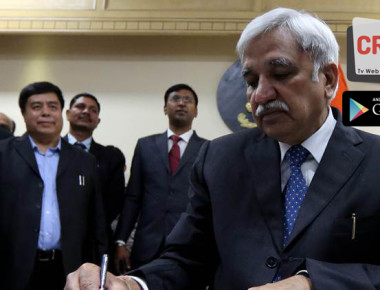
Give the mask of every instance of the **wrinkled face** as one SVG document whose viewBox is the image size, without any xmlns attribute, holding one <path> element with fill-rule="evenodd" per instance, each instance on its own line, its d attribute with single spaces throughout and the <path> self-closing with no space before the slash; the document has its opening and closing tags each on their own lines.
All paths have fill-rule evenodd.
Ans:
<svg viewBox="0 0 380 290">
<path fill-rule="evenodd" d="M 93 131 L 98 125 L 100 121 L 99 116 L 99 112 L 96 101 L 91 98 L 87 97 L 79 97 L 69 110 L 66 111 L 66 117 L 69 122 L 71 127 L 88 131 Z"/>
<path fill-rule="evenodd" d="M 185 126 L 191 126 L 193 120 L 197 115 L 197 108 L 194 96 L 192 92 L 186 89 L 182 89 L 171 93 L 168 98 L 167 103 L 164 107 L 164 113 L 168 116 L 170 124 L 180 127 Z"/>
<path fill-rule="evenodd" d="M 328 111 L 328 98 L 332 96 L 337 80 L 336 64 L 330 64 L 318 72 L 318 81 L 312 81 L 313 71 L 313 63 L 308 54 L 301 49 L 292 35 L 287 31 L 276 29 L 250 41 L 245 50 L 243 65 L 243 75 L 247 84 L 247 97 L 251 104 L 254 118 L 259 128 L 267 135 L 279 141 L 291 144 L 297 144 L 301 143 L 319 129 L 327 117 Z"/>
<path fill-rule="evenodd" d="M 49 137 L 53 139 L 59 137 L 62 129 L 63 124 L 62 111 L 61 105 L 58 98 L 56 94 L 52 92 L 47 92 L 49 93 L 38 94 L 30 96 L 27 101 L 24 112 L 22 113 L 26 126 L 28 133 L 32 136 Z"/>
</svg>

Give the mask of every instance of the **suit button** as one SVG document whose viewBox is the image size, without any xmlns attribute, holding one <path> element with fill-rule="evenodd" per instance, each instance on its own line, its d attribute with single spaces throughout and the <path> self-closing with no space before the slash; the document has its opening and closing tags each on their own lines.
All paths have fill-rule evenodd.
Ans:
<svg viewBox="0 0 380 290">
<path fill-rule="evenodd" d="M 278 259 L 277 259 L 274 257 L 269 257 L 266 261 L 266 265 L 267 267 L 273 269 L 271 268 L 276 268 L 278 265 Z"/>
<path fill-rule="evenodd" d="M 39 233 L 39 231 L 36 227 L 34 230 L 35 233 Z"/>
<path fill-rule="evenodd" d="M 40 204 L 36 204 L 36 209 L 41 209 L 41 205 Z"/>
<path fill-rule="evenodd" d="M 39 188 L 43 188 L 44 184 L 43 186 L 43 182 L 40 182 L 38 185 Z"/>
</svg>

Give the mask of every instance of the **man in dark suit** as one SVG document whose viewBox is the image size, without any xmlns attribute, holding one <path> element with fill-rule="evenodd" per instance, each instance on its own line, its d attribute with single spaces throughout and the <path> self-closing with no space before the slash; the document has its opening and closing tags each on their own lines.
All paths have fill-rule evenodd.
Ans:
<svg viewBox="0 0 380 290">
<path fill-rule="evenodd" d="M 104 146 L 96 142 L 92 136 L 94 131 L 100 122 L 99 113 L 100 115 L 100 104 L 94 95 L 87 93 L 80 93 L 73 97 L 70 103 L 70 107 L 66 112 L 66 117 L 70 124 L 69 132 L 65 138 L 69 143 L 79 146 L 96 157 L 97 165 L 97 171 L 105 207 L 107 222 L 109 240 L 111 240 L 113 233 L 111 224 L 120 213 L 124 197 L 125 187 L 125 180 L 124 176 L 125 164 L 125 159 L 123 153 L 117 148 L 113 146 Z"/>
<path fill-rule="evenodd" d="M 380 253 L 379 249 L 380 199 L 378 180 L 380 137 L 342 125 L 338 111 L 328 106 L 338 86 L 338 45 L 332 32 L 326 24 L 306 13 L 284 8 L 277 8 L 251 21 L 243 31 L 237 47 L 243 66 L 243 74 L 247 84 L 247 93 L 258 128 L 220 138 L 203 145 L 192 172 L 189 208 L 181 217 L 168 238 L 166 251 L 160 258 L 131 273 L 145 280 L 149 289 L 193 289 L 210 283 L 214 289 L 286 290 L 365 289 L 380 289 Z M 87 265 L 70 276 L 66 289 L 78 289 L 70 286 L 85 279 L 97 281 L 97 267 Z M 137 283 L 128 276 L 117 278 L 110 275 L 107 283 L 108 289 L 139 289 Z"/>
<path fill-rule="evenodd" d="M 105 219 L 102 201 L 96 182 L 95 158 L 59 138 L 62 127 L 62 111 L 64 104 L 62 93 L 58 87 L 48 82 L 38 82 L 27 86 L 20 92 L 19 105 L 28 131 L 21 137 L 11 138 L 0 142 L 0 255 L 1 259 L 0 274 L 0 289 L 63 289 L 66 274 L 70 272 L 86 261 L 97 262 L 106 247 Z"/>
<path fill-rule="evenodd" d="M 169 118 L 169 128 L 166 132 L 139 139 L 133 157 L 130 179 L 128 183 L 126 199 L 116 232 L 117 245 L 115 258 L 116 266 L 122 274 L 125 269 L 119 269 L 123 262 L 128 268 L 142 265 L 158 257 L 162 252 L 166 238 L 177 221 L 181 213 L 185 211 L 188 200 L 188 186 L 189 172 L 201 146 L 205 140 L 199 137 L 192 128 L 192 121 L 197 115 L 198 96 L 190 86 L 183 84 L 178 84 L 170 87 L 166 92 L 164 98 L 164 112 Z M 138 223 L 130 260 L 128 251 L 124 245 L 135 226 L 138 219 Z M 172 147 L 179 149 L 176 168 L 172 170 L 169 157 Z M 181 138 L 175 145 L 171 138 L 176 136 Z"/>
</svg>

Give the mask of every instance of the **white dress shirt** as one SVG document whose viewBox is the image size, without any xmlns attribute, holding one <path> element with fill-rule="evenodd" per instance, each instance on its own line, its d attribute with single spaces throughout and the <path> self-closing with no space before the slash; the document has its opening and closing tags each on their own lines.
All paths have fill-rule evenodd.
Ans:
<svg viewBox="0 0 380 290">
<path fill-rule="evenodd" d="M 186 149 L 190 139 L 193 134 L 194 130 L 192 129 L 190 129 L 190 130 L 178 136 L 182 139 L 178 142 L 178 145 L 180 149 L 180 157 L 182 157 L 185 150 Z M 167 130 L 168 142 L 168 151 L 169 153 L 173 145 L 173 140 L 170 139 L 171 135 L 177 135 L 175 134 L 169 129 Z"/>
<path fill-rule="evenodd" d="M 73 145 L 77 142 L 82 144 L 86 147 L 85 150 L 86 151 L 88 152 L 90 148 L 92 140 L 92 136 L 91 136 L 88 138 L 82 141 L 79 141 L 73 136 L 69 133 L 67 134 L 68 138 L 68 142 Z"/>
<path fill-rule="evenodd" d="M 309 151 L 310 153 L 306 160 L 301 166 L 301 170 L 307 184 L 309 186 L 312 180 L 326 148 L 335 127 L 336 121 L 333 116 L 332 111 L 330 106 L 328 116 L 326 120 L 322 126 L 312 135 L 304 141 L 301 145 Z M 283 142 L 279 142 L 280 149 L 281 153 L 281 187 L 282 193 L 286 185 L 290 176 L 290 169 L 289 165 L 288 160 L 284 159 L 287 150 L 292 146 Z"/>
</svg>

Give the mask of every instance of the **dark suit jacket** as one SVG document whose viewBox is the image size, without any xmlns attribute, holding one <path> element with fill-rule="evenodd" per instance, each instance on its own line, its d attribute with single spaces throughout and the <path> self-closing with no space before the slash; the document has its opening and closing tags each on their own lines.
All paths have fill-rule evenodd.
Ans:
<svg viewBox="0 0 380 290">
<path fill-rule="evenodd" d="M 33 269 L 38 242 L 41 215 L 43 184 L 29 138 L 26 133 L 24 136 L 8 139 L 0 142 L 0 253 L 1 260 L 0 273 L 0 284 L 3 289 L 25 289 Z M 105 217 L 99 189 L 96 183 L 95 158 L 62 140 L 62 143 L 56 181 L 61 227 L 61 240 L 63 264 L 66 275 L 75 270 L 85 261 L 92 261 L 105 251 L 106 247 Z M 79 175 L 83 175 L 85 179 L 85 186 L 79 186 Z"/>
<path fill-rule="evenodd" d="M 194 132 L 180 161 L 179 167 L 172 177 L 169 166 L 167 132 L 150 136 L 138 140 L 135 150 L 131 170 L 131 175 L 128 184 L 126 197 L 122 212 L 116 232 L 116 239 L 127 240 L 138 218 L 138 223 L 131 255 L 132 263 L 133 267 L 144 264 L 158 256 L 162 251 L 166 236 L 168 235 L 179 218 L 180 214 L 185 211 L 188 200 L 189 178 L 190 170 L 201 146 L 205 140 L 201 138 Z"/>
<path fill-rule="evenodd" d="M 94 141 L 93 138 L 89 152 L 96 157 L 97 165 L 97 170 L 100 181 L 101 189 L 106 210 L 107 224 L 109 228 L 113 220 L 120 214 L 125 192 L 125 179 L 124 174 L 125 158 L 122 152 L 117 148 L 113 146 L 104 146 Z"/>
<path fill-rule="evenodd" d="M 0 140 L 3 139 L 5 139 L 13 136 L 12 134 L 8 132 L 1 128 L 0 129 Z"/>
<path fill-rule="evenodd" d="M 279 270 L 282 278 L 293 275 L 300 269 L 308 269 L 314 290 L 339 289 L 380 289 L 380 191 L 379 187 L 380 173 L 380 137 L 341 125 L 338 121 L 303 203 L 287 246 L 282 248 L 283 228 L 283 196 L 281 192 L 280 153 L 278 142 L 264 135 L 257 129 L 249 130 L 220 138 L 205 144 L 202 148 L 192 172 L 189 210 L 184 213 L 168 238 L 168 246 L 162 258 L 143 267 L 133 274 L 145 276 L 150 290 L 163 289 L 194 289 L 201 284 L 212 283 L 215 289 L 246 289 L 271 282 Z M 355 239 L 351 238 L 354 212 L 357 217 Z"/>
<path fill-rule="evenodd" d="M 104 146 L 92 140 L 89 151 L 96 159 L 96 164 L 100 187 L 104 202 L 107 222 L 108 232 L 111 233 L 111 224 L 116 217 L 120 214 L 125 194 L 125 179 L 124 174 L 125 158 L 122 152 L 117 148 L 113 146 Z M 67 142 L 67 134 L 64 138 Z"/>
</svg>

